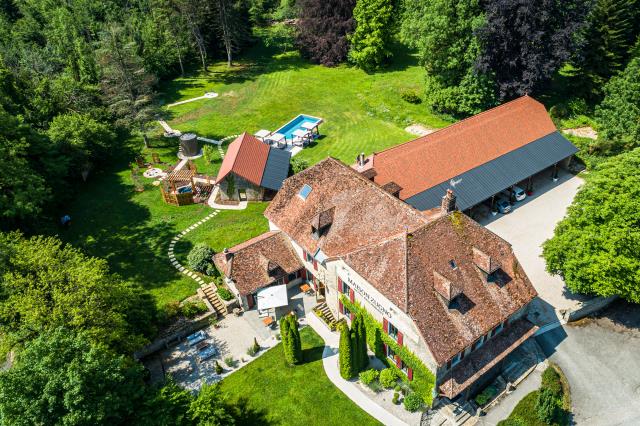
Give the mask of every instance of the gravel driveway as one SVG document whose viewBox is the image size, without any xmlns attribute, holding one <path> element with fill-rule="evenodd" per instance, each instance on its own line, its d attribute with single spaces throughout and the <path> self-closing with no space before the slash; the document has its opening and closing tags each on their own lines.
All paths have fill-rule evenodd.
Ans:
<svg viewBox="0 0 640 426">
<path fill-rule="evenodd" d="M 612 425 L 640 425 L 640 306 L 617 302 L 597 318 L 583 320 L 541 335 L 537 339 L 547 356 L 562 368 L 570 382 L 575 424 L 580 425 L 607 426 Z"/>
</svg>

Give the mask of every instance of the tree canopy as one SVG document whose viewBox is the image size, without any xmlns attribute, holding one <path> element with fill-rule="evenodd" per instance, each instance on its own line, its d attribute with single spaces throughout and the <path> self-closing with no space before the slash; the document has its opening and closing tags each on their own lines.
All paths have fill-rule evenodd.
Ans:
<svg viewBox="0 0 640 426">
<path fill-rule="evenodd" d="M 616 153 L 640 146 L 640 55 L 632 60 L 621 74 L 612 78 L 604 87 L 605 98 L 596 110 L 596 119 L 599 125 L 599 136 L 598 147 L 603 151 Z"/>
<path fill-rule="evenodd" d="M 595 170 L 587 175 L 585 184 L 578 193 L 565 218 L 557 225 L 554 237 L 544 243 L 543 252 L 549 272 L 562 276 L 568 288 L 574 292 L 603 296 L 618 295 L 631 302 L 640 303 L 640 209 L 640 147 L 632 151 L 612 158 L 598 166 Z"/>
<path fill-rule="evenodd" d="M 348 36 L 352 33 L 355 27 L 355 22 L 353 16 L 353 11 L 355 4 L 355 0 L 299 0 L 299 21 L 297 27 L 297 43 L 303 55 L 307 57 L 312 61 L 327 66 L 335 66 L 347 59 L 349 48 Z"/>
<path fill-rule="evenodd" d="M 392 56 L 390 45 L 393 32 L 393 25 L 394 2 L 390 0 L 356 0 L 353 16 L 356 23 L 356 27 L 353 33 L 349 38 L 351 45 L 348 56 L 351 61 L 366 71 L 372 71 L 378 68 Z"/>
<path fill-rule="evenodd" d="M 125 352 L 132 352 L 140 347 L 153 332 L 155 306 L 148 296 L 135 287 L 110 274 L 105 260 L 88 257 L 73 247 L 65 246 L 56 238 L 39 236 L 26 239 L 16 232 L 8 234 L 0 234 L 0 328 L 5 346 L 9 348 L 19 343 L 30 340 L 57 327 L 64 327 L 85 332 L 85 337 Z"/>
<path fill-rule="evenodd" d="M 0 374 L 0 419 L 3 424 L 21 425 L 50 424 L 80 425 L 125 424 L 133 417 L 136 407 L 143 398 L 144 387 L 142 366 L 114 353 L 103 345 L 92 342 L 93 338 L 85 333 L 74 333 L 62 327 L 40 336 L 25 346 L 11 369 Z"/>
</svg>

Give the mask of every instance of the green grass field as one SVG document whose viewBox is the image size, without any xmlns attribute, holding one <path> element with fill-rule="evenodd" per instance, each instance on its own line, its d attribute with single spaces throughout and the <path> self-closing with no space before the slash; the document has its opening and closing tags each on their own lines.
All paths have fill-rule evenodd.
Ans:
<svg viewBox="0 0 640 426">
<path fill-rule="evenodd" d="M 311 328 L 307 327 L 301 330 L 302 343 L 305 363 L 294 367 L 287 367 L 284 363 L 281 343 L 259 358 L 221 381 L 221 390 L 229 396 L 230 402 L 242 408 L 242 412 L 251 413 L 240 423 L 250 425 L 260 424 L 287 425 L 375 425 L 379 423 L 354 404 L 339 390 L 332 384 L 325 374 L 322 363 L 323 341 Z"/>
<path fill-rule="evenodd" d="M 417 137 L 404 131 L 409 124 L 420 123 L 430 127 L 443 127 L 451 122 L 434 114 L 423 104 L 411 104 L 400 98 L 400 91 L 407 89 L 422 93 L 424 71 L 415 58 L 399 48 L 393 66 L 383 71 L 371 74 L 346 66 L 331 68 L 311 64 L 300 58 L 297 52 L 276 53 L 259 44 L 229 70 L 225 64 L 212 65 L 208 74 L 176 79 L 165 87 L 162 99 L 167 104 L 199 96 L 213 90 L 221 95 L 217 98 L 197 101 L 165 109 L 169 124 L 183 132 L 195 132 L 202 136 L 216 139 L 245 131 L 253 133 L 260 129 L 275 130 L 300 113 L 322 117 L 326 122 L 319 128 L 324 137 L 298 155 L 314 164 L 327 156 L 332 156 L 351 164 L 360 152 L 370 153 Z"/>
</svg>

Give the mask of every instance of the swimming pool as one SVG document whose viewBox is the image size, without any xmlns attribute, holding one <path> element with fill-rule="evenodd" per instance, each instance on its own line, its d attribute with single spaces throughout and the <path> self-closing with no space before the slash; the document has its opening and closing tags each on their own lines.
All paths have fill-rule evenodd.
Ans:
<svg viewBox="0 0 640 426">
<path fill-rule="evenodd" d="M 323 119 L 316 117 L 304 114 L 300 114 L 274 132 L 275 133 L 279 133 L 285 136 L 285 139 L 289 141 L 294 139 L 293 132 L 299 129 L 303 129 L 302 124 L 306 122 L 309 122 L 313 124 L 318 125 L 323 122 Z"/>
</svg>

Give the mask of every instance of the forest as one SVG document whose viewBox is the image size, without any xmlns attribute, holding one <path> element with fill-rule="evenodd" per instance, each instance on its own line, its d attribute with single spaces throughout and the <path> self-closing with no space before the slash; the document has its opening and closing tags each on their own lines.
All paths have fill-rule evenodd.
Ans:
<svg viewBox="0 0 640 426">
<path fill-rule="evenodd" d="M 161 388 L 148 386 L 144 370 L 132 357 L 133 351 L 154 337 L 162 315 L 151 296 L 139 286 L 113 273 L 107 260 L 90 256 L 56 237 L 59 219 L 72 199 L 87 190 L 85 183 L 123 158 L 130 159 L 151 143 L 150 134 L 163 106 L 159 96 L 173 79 L 206 73 L 213 63 L 224 63 L 231 69 L 259 39 L 257 33 L 267 31 L 266 43 L 287 50 L 295 50 L 302 60 L 325 67 L 357 68 L 372 76 L 393 68 L 399 46 L 417 56 L 425 78 L 418 92 L 402 94 L 429 112 L 449 120 L 462 119 L 528 93 L 543 102 L 558 125 L 590 126 L 598 132 L 598 139 L 572 139 L 581 150 L 578 156 L 586 169 L 586 183 L 544 250 L 548 271 L 562 276 L 570 290 L 595 295 L 615 295 L 640 304 L 640 100 L 640 0 L 209 0 L 0 0 L 0 158 L 4 167 L 0 182 L 0 353 L 12 367 L 0 375 L 0 424 L 232 424 L 243 421 L 239 408 L 228 405 L 214 384 L 194 396 L 170 382 Z"/>
</svg>

